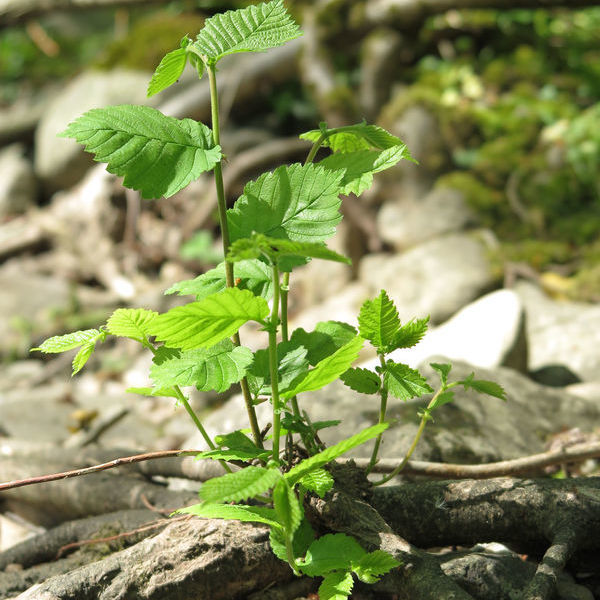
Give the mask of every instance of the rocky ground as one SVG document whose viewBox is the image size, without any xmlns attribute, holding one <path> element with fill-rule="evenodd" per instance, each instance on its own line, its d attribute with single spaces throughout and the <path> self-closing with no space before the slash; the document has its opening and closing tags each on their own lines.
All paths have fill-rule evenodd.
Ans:
<svg viewBox="0 0 600 600">
<path fill-rule="evenodd" d="M 70 357 L 45 357 L 27 352 L 45 337 L 70 330 L 98 326 L 117 306 L 138 306 L 162 311 L 184 299 L 162 294 L 173 282 L 194 276 L 202 262 L 182 260 L 178 249 L 194 228 L 209 223 L 214 206 L 209 179 L 202 179 L 172 199 L 149 204 L 121 188 L 118 180 L 90 161 L 73 142 L 54 137 L 72 119 L 92 106 L 143 101 L 148 74 L 135 72 L 85 73 L 25 110 L 0 113 L 0 284 L 0 451 L 0 481 L 69 469 L 144 451 L 204 447 L 186 413 L 170 399 L 138 397 L 124 392 L 128 387 L 146 385 L 150 357 L 125 341 L 98 352 L 85 372 L 70 379 Z M 450 188 L 432 188 L 427 175 L 410 164 L 381 182 L 361 206 L 349 199 L 334 247 L 354 257 L 353 269 L 333 263 L 310 263 L 292 279 L 292 325 L 308 328 L 331 318 L 355 324 L 360 303 L 386 288 L 404 320 L 430 315 L 432 328 L 417 348 L 394 357 L 435 377 L 428 363 L 443 356 L 453 362 L 453 374 L 463 377 L 474 371 L 480 378 L 498 381 L 507 391 L 508 403 L 457 392 L 457 402 L 444 408 L 428 428 L 414 458 L 427 461 L 475 464 L 508 460 L 563 446 L 600 440 L 600 306 L 564 300 L 547 293 L 548 287 L 528 270 L 509 271 L 506 288 L 490 256 L 499 241 L 479 221 L 460 193 Z M 154 517 L 150 508 L 172 508 L 193 501 L 196 484 L 180 483 L 187 467 L 172 467 L 177 478 L 161 476 L 166 496 L 160 498 L 148 470 L 82 478 L 115 488 L 111 506 L 94 506 L 92 487 L 80 492 L 67 481 L 2 492 L 0 526 L 0 597 L 58 598 L 50 588 L 28 588 L 71 571 L 81 578 L 100 576 L 80 566 L 98 558 L 75 553 L 43 567 L 33 566 L 56 555 L 56 547 L 30 566 L 13 554 L 19 544 L 62 523 L 102 512 L 129 509 L 125 529 L 137 530 Z M 344 424 L 322 435 L 329 444 L 377 420 L 377 403 L 338 384 L 302 397 L 302 405 L 314 419 L 340 418 Z M 211 435 L 246 426 L 241 400 L 236 394 L 225 399 L 198 392 L 193 399 Z M 256 135 L 250 130 L 223 134 L 223 143 L 231 157 L 228 184 L 234 195 L 243 176 L 278 163 L 276 159 L 257 158 L 248 147 Z M 418 425 L 419 401 L 389 403 L 389 415 L 396 420 L 383 446 L 383 457 L 402 457 Z M 162 101 L 161 108 L 170 114 L 207 119 L 206 87 L 186 80 L 177 95 Z M 415 156 L 428 151 L 420 141 L 428 116 L 425 109 L 395 122 L 393 132 L 405 140 Z M 294 44 L 253 61 L 254 79 L 268 69 L 271 82 L 285 77 L 297 49 Z M 263 534 L 248 526 L 234 533 L 231 525 L 194 525 L 197 539 L 237 540 L 240 535 L 266 546 Z M 594 570 L 587 581 L 565 575 L 558 592 L 561 599 L 588 598 L 600 593 L 600 575 Z M 258 136 L 263 151 L 277 143 L 285 161 L 298 160 L 305 148 L 293 140 L 276 140 Z M 143 557 L 169 545 L 169 528 L 127 551 Z M 563 474 L 598 474 L 597 464 L 590 459 L 574 468 L 563 466 Z M 225 88 L 246 69 L 240 59 L 223 75 Z M 243 342 L 254 348 L 264 344 L 262 333 L 242 330 Z M 270 580 L 262 575 L 243 594 L 266 587 Z M 114 527 L 95 524 L 80 539 Z M 22 143 L 33 135 L 35 154 L 28 156 Z M 482 572 L 489 557 L 483 547 L 478 548 Z M 170 598 L 164 590 L 137 597 Z M 518 562 L 528 578 L 534 564 Z M 460 580 L 462 557 L 452 567 Z M 243 80 L 237 83 L 238 98 L 244 98 Z M 356 458 L 369 456 L 367 447 L 356 452 Z M 116 578 L 111 589 L 129 585 Z M 149 498 L 146 508 L 132 499 Z M 248 561 L 266 560 L 264 551 Z M 64 534 L 60 548 L 74 537 Z M 40 205 L 40 189 L 49 201 Z"/>
</svg>

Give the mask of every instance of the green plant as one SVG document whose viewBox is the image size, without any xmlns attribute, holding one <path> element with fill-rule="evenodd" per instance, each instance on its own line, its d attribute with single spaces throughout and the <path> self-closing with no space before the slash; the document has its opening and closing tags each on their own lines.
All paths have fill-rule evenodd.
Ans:
<svg viewBox="0 0 600 600">
<path fill-rule="evenodd" d="M 205 483 L 199 492 L 203 503 L 178 511 L 202 516 L 265 523 L 271 528 L 270 539 L 274 553 L 289 564 L 294 573 L 324 577 L 319 593 L 322 599 L 347 597 L 353 586 L 352 573 L 369 584 L 400 563 L 383 551 L 366 552 L 355 539 L 343 534 L 327 534 L 317 539 L 304 511 L 304 498 L 310 493 L 323 497 L 335 485 L 326 465 L 358 445 L 376 439 L 369 470 L 376 464 L 382 435 L 388 426 L 386 406 L 389 395 L 406 400 L 434 391 L 417 371 L 387 358 L 392 350 L 416 345 L 426 331 L 428 318 L 401 324 L 396 308 L 385 292 L 361 306 L 358 329 L 337 321 L 320 322 L 313 331 L 288 331 L 287 302 L 292 269 L 312 259 L 351 262 L 325 245 L 340 220 L 341 194 L 362 194 L 371 184 L 374 174 L 395 165 L 400 159 L 413 160 L 402 141 L 381 128 L 364 123 L 331 129 L 324 123 L 300 137 L 313 143 L 305 163 L 282 166 L 249 182 L 234 206 L 227 211 L 223 190 L 216 71 L 218 60 L 234 52 L 266 50 L 300 36 L 300 31 L 285 10 L 282 0 L 276 0 L 209 18 L 194 42 L 185 36 L 179 48 L 165 55 L 150 83 L 148 95 L 156 94 L 176 81 L 189 61 L 201 75 L 208 73 L 212 100 L 212 129 L 191 119 L 177 120 L 145 106 L 117 106 L 91 110 L 71 124 L 63 135 L 75 138 L 146 199 L 173 195 L 204 171 L 214 170 L 225 261 L 196 279 L 176 284 L 166 292 L 195 296 L 195 301 L 161 314 L 145 309 L 117 309 L 102 327 L 50 338 L 36 350 L 58 352 L 79 348 L 72 365 L 77 374 L 98 344 L 110 335 L 134 339 L 154 353 L 150 387 L 129 390 L 142 394 L 173 397 L 185 407 L 210 449 L 198 456 L 219 460 L 228 473 Z M 380 395 L 380 422 L 326 449 L 317 436 L 318 429 L 335 425 L 339 421 L 313 422 L 300 407 L 299 394 L 322 388 L 338 378 L 358 392 Z M 181 390 L 187 386 L 223 392 L 239 381 L 242 387 L 252 437 L 239 430 L 211 439 Z M 436 365 L 442 385 L 423 412 L 420 430 L 399 471 L 410 455 L 433 411 L 453 399 L 449 389 L 458 384 L 504 399 L 504 392 L 497 384 L 469 379 L 448 384 L 447 378 L 451 365 Z M 259 323 L 268 335 L 268 348 L 254 352 L 241 345 L 238 330 L 250 320 Z M 267 399 L 272 407 L 271 449 L 265 448 L 254 407 Z M 374 371 L 352 367 L 366 339 L 375 347 L 381 363 Z M 330 148 L 331 154 L 314 165 L 313 161 L 320 147 Z M 245 468 L 232 472 L 231 463 L 246 463 Z M 252 498 L 255 504 L 238 504 Z"/>
</svg>

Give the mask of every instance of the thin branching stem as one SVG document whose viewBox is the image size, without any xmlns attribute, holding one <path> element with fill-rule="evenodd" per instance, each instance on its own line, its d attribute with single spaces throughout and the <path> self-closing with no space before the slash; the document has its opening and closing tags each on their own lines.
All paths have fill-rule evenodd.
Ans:
<svg viewBox="0 0 600 600">
<path fill-rule="evenodd" d="M 214 172 L 218 208 L 224 256 L 229 252 L 230 241 L 227 218 L 227 211 L 222 170 L 222 161 L 215 163 Z M 220 145 L 219 110 L 218 90 L 216 79 L 216 66 L 213 62 L 206 65 L 209 79 L 211 102 L 211 113 L 213 141 L 215 145 Z M 256 445 L 261 448 L 263 447 L 260 429 L 247 380 L 245 376 L 240 383 L 253 438 Z M 226 283 L 228 288 L 235 286 L 233 263 L 225 261 Z M 241 345 L 239 333 L 232 335 L 233 342 L 237 346 Z"/>
<path fill-rule="evenodd" d="M 383 355 L 379 354 L 380 362 L 382 369 L 380 392 L 380 399 L 379 424 L 384 423 L 386 414 L 388 395 L 388 389 L 384 382 L 385 381 L 383 373 L 385 372 L 385 360 Z M 376 438 L 370 461 L 366 471 L 370 473 L 377 461 L 377 457 L 381 442 L 383 433 L 380 433 Z"/>
<path fill-rule="evenodd" d="M 272 309 L 269 327 L 269 356 L 270 374 L 272 393 L 273 419 L 273 446 L 272 457 L 275 461 L 279 459 L 280 417 L 280 405 L 278 385 L 277 335 L 279 320 L 280 290 L 280 279 L 278 266 L 273 263 L 272 268 L 273 289 L 274 287 Z"/>
</svg>

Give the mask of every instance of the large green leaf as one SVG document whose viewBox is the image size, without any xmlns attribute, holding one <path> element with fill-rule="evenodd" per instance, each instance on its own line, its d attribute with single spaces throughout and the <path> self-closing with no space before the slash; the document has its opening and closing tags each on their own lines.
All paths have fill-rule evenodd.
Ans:
<svg viewBox="0 0 600 600">
<path fill-rule="evenodd" d="M 147 96 L 150 97 L 165 89 L 176 82 L 182 74 L 187 62 L 187 54 L 186 47 L 190 41 L 186 35 L 181 41 L 180 48 L 167 53 L 160 62 L 148 86 L 147 92 Z"/>
<path fill-rule="evenodd" d="M 193 45 L 194 50 L 208 62 L 215 62 L 228 54 L 251 51 L 258 52 L 279 46 L 302 35 L 303 34 L 287 12 L 282 0 L 275 0 L 271 2 L 264 3 L 238 10 L 218 14 L 208 19 Z"/>
<path fill-rule="evenodd" d="M 399 399 L 406 400 L 423 395 L 434 391 L 423 376 L 416 370 L 411 368 L 404 364 L 398 363 L 388 360 L 385 365 L 384 378 L 384 385 L 386 385 L 390 394 Z"/>
<path fill-rule="evenodd" d="M 333 152 L 347 153 L 362 150 L 376 149 L 382 150 L 396 146 L 404 145 L 402 140 L 388 132 L 380 126 L 368 124 L 364 121 L 358 124 L 331 129 L 328 129 L 323 122 L 323 129 L 314 130 L 301 134 L 299 137 L 310 141 L 314 143 L 318 141 L 322 135 L 326 135 L 325 139 L 322 143 L 323 146 L 330 147 Z M 405 157 L 410 159 L 409 154 Z"/>
<path fill-rule="evenodd" d="M 303 392 L 312 391 L 319 389 L 327 385 L 336 379 L 349 368 L 358 357 L 359 352 L 364 342 L 363 338 L 356 336 L 355 338 L 337 350 L 331 355 L 320 361 L 314 368 L 294 379 L 288 389 L 281 392 L 280 396 L 285 399 L 288 399 Z"/>
<path fill-rule="evenodd" d="M 390 351 L 400 326 L 400 321 L 397 309 L 384 290 L 381 290 L 380 295 L 373 300 L 368 300 L 363 303 L 358 317 L 359 329 L 360 335 L 370 341 L 379 353 L 386 353 Z"/>
<path fill-rule="evenodd" d="M 90 110 L 69 125 L 60 136 L 73 138 L 84 146 L 87 151 L 95 154 L 95 160 L 107 163 L 107 171 L 124 177 L 123 185 L 140 191 L 143 198 L 169 197 L 186 186 L 203 172 L 211 170 L 221 157 L 221 149 L 213 143 L 211 130 L 204 125 L 191 119 L 180 120 L 166 116 L 155 109 L 145 106 L 120 105 Z"/>
<path fill-rule="evenodd" d="M 354 585 L 354 581 L 351 572 L 340 570 L 335 570 L 325 574 L 323 580 L 318 589 L 318 594 L 319 600 L 345 600 L 349 597 Z"/>
<path fill-rule="evenodd" d="M 210 503 L 222 503 L 234 501 L 239 501 L 265 493 L 277 483 L 282 477 L 278 468 L 267 468 L 250 466 L 233 473 L 229 473 L 220 477 L 213 478 L 205 482 L 198 493 L 203 500 Z"/>
<path fill-rule="evenodd" d="M 322 498 L 328 490 L 329 491 L 334 486 L 334 480 L 330 473 L 323 469 L 316 469 L 308 473 L 300 479 L 299 483 L 304 487 Z"/>
<path fill-rule="evenodd" d="M 348 153 L 334 153 L 321 161 L 317 164 L 335 172 L 342 172 L 343 176 L 340 185 L 340 193 L 346 195 L 353 193 L 358 196 L 371 187 L 374 174 L 392 167 L 402 159 L 411 158 L 405 145 L 401 145 L 381 150 L 360 150 Z"/>
<path fill-rule="evenodd" d="M 271 172 L 263 174 L 255 181 L 249 182 L 244 189 L 244 193 L 227 213 L 230 230 L 231 241 L 252 236 L 253 232 L 262 233 L 270 237 L 303 242 L 323 242 L 334 234 L 337 223 L 341 220 L 339 190 L 343 173 L 333 171 L 311 164 L 304 165 L 294 164 L 289 166 L 282 166 Z"/>
<path fill-rule="evenodd" d="M 114 311 L 108 320 L 106 325 L 108 330 L 112 335 L 129 338 L 142 341 L 148 335 L 150 323 L 158 316 L 157 312 L 145 309 L 129 309 L 121 308 Z"/>
<path fill-rule="evenodd" d="M 263 523 L 276 528 L 282 528 L 277 519 L 275 509 L 257 506 L 237 505 L 202 503 L 179 509 L 175 513 L 190 514 L 206 518 L 215 518 L 248 522 L 256 522 Z"/>
<path fill-rule="evenodd" d="M 201 301 L 175 308 L 157 317 L 150 326 L 150 333 L 154 335 L 168 347 L 186 350 L 211 346 L 236 333 L 243 324 L 251 320 L 263 323 L 269 312 L 269 306 L 263 298 L 254 296 L 250 291 L 233 288 L 228 288 Z"/>
<path fill-rule="evenodd" d="M 201 391 L 215 390 L 220 393 L 229 389 L 232 384 L 240 381 L 244 376 L 253 360 L 253 355 L 250 349 L 240 346 L 235 347 L 231 340 L 226 339 L 211 347 L 185 351 L 174 357 L 152 366 L 150 373 L 151 379 L 157 387 L 180 386 L 194 386 Z"/>
<path fill-rule="evenodd" d="M 307 332 L 301 328 L 296 329 L 292 334 L 290 341 L 296 346 L 304 346 L 308 351 L 308 359 L 311 366 L 315 365 L 353 339 L 357 333 L 354 327 L 346 323 L 335 321 L 325 321 L 317 323 L 313 331 Z"/>
<path fill-rule="evenodd" d="M 261 296 L 267 300 L 271 300 L 273 293 L 272 273 L 269 266 L 265 263 L 254 259 L 237 262 L 234 266 L 234 275 L 237 282 L 236 287 L 250 290 L 254 295 Z M 175 284 L 164 293 L 167 294 L 176 293 L 180 295 L 196 295 L 196 299 L 200 300 L 208 296 L 226 289 L 225 263 L 223 262 L 214 268 L 199 276 L 194 279 L 182 281 Z"/>
<path fill-rule="evenodd" d="M 312 542 L 307 551 L 305 560 L 297 563 L 302 572 L 310 576 L 319 576 L 335 570 L 349 570 L 352 562 L 357 562 L 367 554 L 360 544 L 353 537 L 340 533 L 325 535 Z"/>
<path fill-rule="evenodd" d="M 388 423 L 379 423 L 361 431 L 354 435 L 301 462 L 288 471 L 284 476 L 292 486 L 299 481 L 307 474 L 315 470 L 320 468 L 353 448 L 366 442 L 382 433 L 388 427 Z"/>
</svg>

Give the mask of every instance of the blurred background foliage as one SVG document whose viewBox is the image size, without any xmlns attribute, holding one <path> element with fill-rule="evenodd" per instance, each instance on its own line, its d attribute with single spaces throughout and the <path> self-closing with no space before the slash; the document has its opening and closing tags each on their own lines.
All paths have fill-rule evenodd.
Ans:
<svg viewBox="0 0 600 600">
<path fill-rule="evenodd" d="M 415 32 L 403 31 L 401 47 L 386 72 L 389 89 L 374 118 L 384 125 L 414 105 L 426 108 L 435 117 L 443 143 L 438 153 L 423 159 L 437 186 L 458 188 L 477 212 L 482 225 L 493 230 L 501 241 L 497 257 L 500 264 L 525 262 L 539 272 L 549 271 L 569 280 L 569 296 L 592 301 L 600 299 L 600 187 L 598 176 L 600 157 L 600 7 L 577 10 L 453 10 L 425 21 Z M 5 106 L 89 67 L 107 69 L 119 66 L 151 71 L 184 34 L 193 35 L 213 12 L 246 6 L 253 2 L 179 1 L 156 5 L 43 16 L 22 26 L 6 26 L 0 30 L 0 104 Z M 336 92 L 330 99 L 362 118 L 356 91 L 364 77 L 363 44 L 374 32 L 352 22 L 347 1 L 331 2 L 331 14 L 321 15 L 320 27 L 326 31 L 324 45 L 335 68 Z M 281 86 L 255 121 L 287 134 L 313 128 L 322 111 L 300 79 Z M 286 2 L 300 20 L 305 2 Z"/>
</svg>

